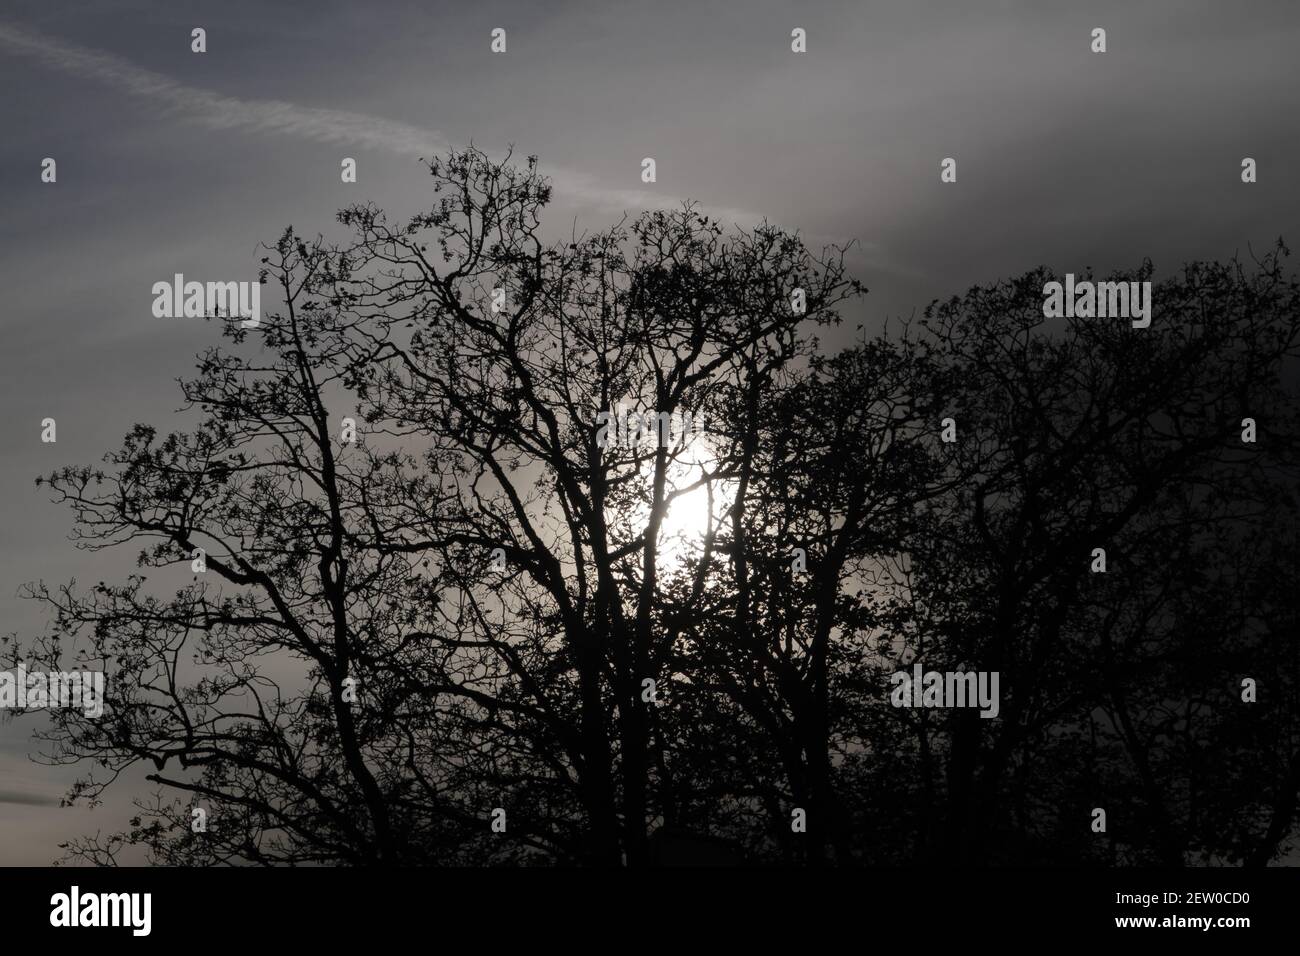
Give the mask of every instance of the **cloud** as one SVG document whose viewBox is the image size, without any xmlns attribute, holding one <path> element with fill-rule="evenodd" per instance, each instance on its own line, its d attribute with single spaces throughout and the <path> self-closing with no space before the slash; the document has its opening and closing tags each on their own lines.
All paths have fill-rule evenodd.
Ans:
<svg viewBox="0 0 1300 956">
<path fill-rule="evenodd" d="M 13 804 L 33 806 L 58 806 L 60 798 L 52 796 L 8 790 L 0 790 L 0 804 Z"/>
<path fill-rule="evenodd" d="M 165 111 L 219 130 L 241 129 L 281 134 L 329 144 L 349 143 L 409 157 L 431 157 L 446 152 L 454 144 L 440 132 L 397 121 L 350 111 L 308 107 L 282 100 L 232 97 L 177 82 L 166 75 L 137 66 L 120 57 L 67 43 L 0 21 L 0 48 L 31 58 L 52 69 L 101 84 L 163 105 Z M 656 192 L 605 188 L 588 176 L 571 170 L 547 167 L 546 171 L 555 189 L 593 205 L 621 210 L 664 207 L 680 201 Z M 752 223 L 760 218 L 748 210 L 702 206 L 702 210 L 725 222 Z"/>
<path fill-rule="evenodd" d="M 166 75 L 138 67 L 122 58 L 62 42 L 0 22 L 0 45 L 13 53 L 28 56 L 54 69 L 161 103 L 170 110 L 215 129 L 241 128 L 294 135 L 324 143 L 352 143 L 405 155 L 427 157 L 445 151 L 450 143 L 439 132 L 354 112 L 306 107 L 280 100 L 250 100 L 227 96 L 176 82 Z"/>
</svg>

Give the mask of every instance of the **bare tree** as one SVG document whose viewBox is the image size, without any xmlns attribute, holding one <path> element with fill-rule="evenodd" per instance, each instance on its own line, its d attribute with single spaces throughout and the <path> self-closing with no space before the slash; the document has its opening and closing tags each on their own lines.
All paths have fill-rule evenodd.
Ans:
<svg viewBox="0 0 1300 956">
<path fill-rule="evenodd" d="M 1158 321 L 1143 331 L 1112 321 L 1043 319 L 1043 270 L 931 306 L 924 320 L 829 355 L 812 334 L 863 288 L 846 274 L 842 248 L 811 253 L 796 236 L 769 225 L 728 230 L 689 204 L 553 243 L 542 238 L 549 187 L 532 157 L 519 167 L 470 149 L 430 162 L 432 208 L 400 222 L 365 204 L 339 213 L 347 241 L 308 240 L 287 229 L 262 262 L 281 305 L 254 330 L 227 321 L 228 346 L 209 350 L 183 388 L 189 428 L 166 436 L 139 424 L 101 467 L 65 467 L 43 480 L 72 509 L 83 548 L 139 547 L 140 573 L 119 584 L 31 588 L 53 611 L 48 634 L 9 647 L 7 657 L 104 669 L 109 690 L 103 719 L 56 711 L 45 759 L 91 766 L 69 797 L 90 800 L 141 766 L 157 789 L 124 833 L 71 843 L 68 855 L 108 864 L 133 842 L 164 863 L 263 864 L 810 862 L 1268 862 L 1292 844 L 1296 828 L 1300 709 L 1293 669 L 1295 532 L 1297 287 L 1280 248 L 1256 265 L 1195 265 L 1157 287 Z M 891 707 L 888 677 L 911 663 L 1001 673 L 999 716 Z M 1115 825 L 1104 839 L 1088 839 L 1087 811 L 1109 805 Z M 1258 674 L 1260 704 L 1242 702 L 1237 685 Z M 1251 416 L 1266 438 L 1244 445 L 1240 422 Z M 1106 549 L 1107 573 L 1092 573 L 1093 548 Z"/>
</svg>

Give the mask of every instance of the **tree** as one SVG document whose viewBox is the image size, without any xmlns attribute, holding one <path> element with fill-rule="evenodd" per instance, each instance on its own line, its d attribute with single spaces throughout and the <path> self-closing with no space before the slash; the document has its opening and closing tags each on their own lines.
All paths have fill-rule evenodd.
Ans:
<svg viewBox="0 0 1300 956">
<path fill-rule="evenodd" d="M 1194 853 L 1226 854 L 1224 846 L 1193 847 L 1179 814 L 1210 812 L 1198 791 L 1215 777 L 1158 765 L 1208 729 L 1198 716 L 1212 710 L 1225 733 L 1213 750 L 1231 765 L 1264 757 L 1248 729 L 1255 720 L 1234 692 L 1247 648 L 1258 639 L 1251 616 L 1264 608 L 1294 606 L 1284 590 L 1265 597 L 1240 563 L 1250 541 L 1280 545 L 1295 538 L 1295 397 L 1285 383 L 1300 321 L 1296 281 L 1282 271 L 1286 250 L 1281 245 L 1249 274 L 1238 264 L 1193 264 L 1154 289 L 1162 316 L 1151 329 L 1135 330 L 1120 322 L 1077 319 L 1051 330 L 1041 313 L 1044 272 L 978 290 L 928 311 L 935 339 L 967 390 L 959 401 L 967 438 L 954 452 L 973 477 L 945 505 L 939 533 L 917 550 L 918 590 L 950 636 L 940 650 L 1002 673 L 1003 703 L 998 721 L 980 721 L 969 711 L 954 711 L 947 739 L 947 808 L 933 852 L 985 860 L 1037 828 L 1050 827 L 1054 852 L 1062 839 L 1055 817 L 1063 808 L 1075 814 L 1065 828 L 1084 835 L 1079 796 L 1127 793 L 1133 804 L 1123 836 L 1135 858 L 1182 864 Z M 1253 415 L 1270 422 L 1267 443 L 1243 445 L 1242 420 Z M 1093 548 L 1106 551 L 1106 573 L 1094 573 Z M 1241 795 L 1244 767 L 1224 778 Z M 1148 265 L 1121 280 L 1147 281 Z M 1073 745 L 1082 733 L 1090 742 L 1082 754 Z M 1071 750 L 1043 759 L 1046 746 Z"/>
<path fill-rule="evenodd" d="M 109 460 L 116 473 L 71 467 L 49 477 L 93 547 L 160 538 L 141 562 L 153 566 L 186 561 L 198 546 L 227 591 L 196 583 L 165 605 L 143 592 L 143 579 L 83 596 L 39 590 L 60 611 L 48 654 L 79 625 L 94 625 L 93 654 L 115 658 L 109 720 L 97 726 L 65 713 L 56 730 L 69 759 L 104 759 L 112 769 L 151 760 L 156 783 L 202 796 L 240 824 L 183 847 L 261 862 L 331 859 L 387 863 L 482 843 L 490 808 L 511 805 L 522 846 L 564 858 L 644 863 L 649 823 L 665 813 L 660 787 L 673 729 L 671 675 L 662 672 L 666 648 L 709 596 L 665 606 L 659 562 L 663 517 L 674 499 L 731 477 L 739 451 L 670 441 L 601 442 L 599 412 L 621 404 L 673 420 L 710 412 L 726 390 L 760 390 L 810 350 L 796 326 L 834 320 L 833 305 L 855 291 L 837 251 L 816 259 L 796 238 L 767 225 L 731 236 L 690 206 L 566 244 L 542 245 L 538 213 L 550 193 L 532 158 L 522 171 L 470 150 L 430 164 L 437 204 L 397 227 L 365 205 L 339 214 L 356 239 L 343 248 L 284 234 L 264 263 L 285 304 L 254 333 L 270 359 L 212 350 L 184 393 L 205 416 L 195 433 L 163 439 L 141 426 Z M 340 447 L 338 407 L 361 409 L 366 437 L 353 448 Z M 301 687 L 270 677 L 262 659 L 302 663 Z M 157 850 L 183 819 L 175 807 L 149 835 Z M 670 711 L 651 711 L 644 680 L 662 684 Z M 194 668 L 216 667 L 188 685 L 181 654 L 197 652 Z M 346 700 L 349 680 L 365 695 L 361 708 Z M 202 768 L 199 781 L 184 780 L 170 768 Z M 806 315 L 790 307 L 794 289 L 804 291 Z M 243 346 L 248 331 L 230 326 L 226 334 Z"/>
<path fill-rule="evenodd" d="M 119 548 L 139 541 L 141 572 L 118 584 L 31 588 L 54 609 L 48 634 L 10 649 L 55 668 L 71 658 L 108 673 L 105 717 L 55 712 L 48 759 L 95 765 L 69 796 L 89 800 L 137 764 L 159 789 L 123 834 L 72 843 L 69 855 L 108 863 L 130 842 L 168 863 L 457 863 L 872 862 L 1268 862 L 1295 839 L 1300 718 L 1287 629 L 1294 621 L 1296 403 L 1286 372 L 1296 353 L 1297 294 L 1281 246 L 1255 267 L 1196 264 L 1157 287 L 1158 322 L 1141 331 L 1113 321 L 1043 319 L 1044 269 L 929 307 L 924 320 L 831 353 L 812 334 L 864 289 L 845 272 L 843 248 L 811 253 L 796 236 L 769 225 L 728 231 L 690 204 L 556 243 L 542 239 L 549 187 L 531 156 L 521 167 L 469 150 L 430 162 L 432 208 L 400 222 L 365 204 L 338 214 L 350 237 L 337 245 L 286 230 L 262 261 L 282 306 L 253 330 L 232 321 L 183 387 L 192 427 L 165 436 L 139 424 L 102 468 L 65 467 L 44 480 L 72 508 L 82 547 Z M 910 665 L 1000 673 L 1000 714 L 892 707 L 889 675 Z M 1239 682 L 1256 674 L 1267 691 L 1257 706 L 1240 700 Z M 1242 418 L 1267 422 L 1263 442 L 1242 444 Z M 1091 835 L 1086 814 L 1111 807 L 1111 832 Z M 1107 550 L 1106 573 L 1089 569 L 1095 547 Z"/>
</svg>

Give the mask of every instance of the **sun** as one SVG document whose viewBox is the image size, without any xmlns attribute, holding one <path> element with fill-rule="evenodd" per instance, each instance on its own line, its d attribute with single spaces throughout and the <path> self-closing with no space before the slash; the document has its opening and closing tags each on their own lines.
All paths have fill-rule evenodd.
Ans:
<svg viewBox="0 0 1300 956">
<path fill-rule="evenodd" d="M 668 467 L 666 492 L 672 497 L 660 528 L 658 560 L 665 569 L 683 566 L 689 558 L 702 552 L 705 539 L 711 529 L 715 531 L 734 501 L 736 483 L 730 479 L 708 477 L 716 467 L 716 457 L 705 436 L 696 436 Z"/>
</svg>

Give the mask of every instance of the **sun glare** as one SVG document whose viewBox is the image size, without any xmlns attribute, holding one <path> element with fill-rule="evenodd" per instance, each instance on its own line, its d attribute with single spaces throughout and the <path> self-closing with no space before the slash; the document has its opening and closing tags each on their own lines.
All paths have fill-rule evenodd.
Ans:
<svg viewBox="0 0 1300 956">
<path fill-rule="evenodd" d="M 705 537 L 711 527 L 716 528 L 734 499 L 734 481 L 727 479 L 712 479 L 677 496 L 671 501 L 660 530 L 659 563 L 666 570 L 682 566 L 689 558 L 702 552 Z M 667 481 L 668 492 L 689 488 L 704 479 L 716 466 L 714 454 L 705 436 L 697 436 L 668 470 Z"/>
</svg>

